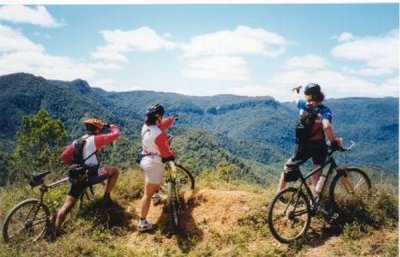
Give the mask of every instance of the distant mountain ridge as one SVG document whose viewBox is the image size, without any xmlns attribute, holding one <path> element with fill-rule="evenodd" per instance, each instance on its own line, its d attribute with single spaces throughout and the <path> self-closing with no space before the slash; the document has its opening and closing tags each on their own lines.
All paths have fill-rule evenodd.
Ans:
<svg viewBox="0 0 400 257">
<path fill-rule="evenodd" d="M 167 114 L 180 114 L 181 118 L 178 124 L 171 129 L 175 135 L 184 135 L 193 130 L 206 131 L 218 141 L 215 147 L 224 149 L 234 156 L 267 165 L 281 166 L 283 161 L 290 156 L 293 150 L 294 135 L 293 129 L 297 116 L 297 112 L 294 106 L 287 103 L 281 103 L 268 96 L 262 97 L 251 97 L 231 95 L 221 95 L 202 97 L 149 91 L 109 92 L 90 86 L 86 81 L 78 79 L 70 82 L 50 80 L 24 73 L 0 76 L 0 142 L 8 152 L 13 148 L 15 134 L 21 123 L 21 115 L 26 114 L 34 114 L 42 107 L 46 108 L 55 118 L 59 118 L 67 128 L 71 140 L 83 133 L 82 118 L 93 116 L 119 125 L 124 136 L 132 140 L 139 141 L 139 132 L 147 106 L 158 102 L 166 106 Z M 357 146 L 351 160 L 360 163 L 366 163 L 383 167 L 394 172 L 398 171 L 398 122 L 399 98 L 362 98 L 330 99 L 324 103 L 333 111 L 333 124 L 336 134 L 355 141 Z"/>
</svg>

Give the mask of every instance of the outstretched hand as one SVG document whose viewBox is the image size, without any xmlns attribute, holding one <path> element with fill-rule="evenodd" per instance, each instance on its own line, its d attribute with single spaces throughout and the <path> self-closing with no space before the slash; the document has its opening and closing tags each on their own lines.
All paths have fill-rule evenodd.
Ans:
<svg viewBox="0 0 400 257">
<path fill-rule="evenodd" d="M 301 88 L 302 88 L 302 86 L 299 86 L 292 88 L 292 91 L 298 93 L 299 93 Z"/>
<path fill-rule="evenodd" d="M 174 117 L 173 115 L 174 121 L 178 121 L 180 116 L 179 114 L 175 114 Z"/>
</svg>

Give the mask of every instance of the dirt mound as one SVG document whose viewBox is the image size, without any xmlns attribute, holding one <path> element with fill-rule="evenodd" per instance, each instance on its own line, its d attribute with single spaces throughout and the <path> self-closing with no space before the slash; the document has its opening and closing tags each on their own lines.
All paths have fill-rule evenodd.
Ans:
<svg viewBox="0 0 400 257">
<path fill-rule="evenodd" d="M 392 252 L 397 253 L 391 242 L 395 242 L 398 237 L 397 231 L 372 231 L 356 241 L 346 239 L 341 233 L 328 228 L 316 219 L 312 221 L 307 243 L 303 246 L 295 244 L 289 245 L 281 244 L 272 237 L 265 222 L 265 216 L 267 212 L 266 204 L 271 200 L 271 195 L 258 194 L 242 191 L 233 191 L 206 189 L 188 191 L 183 194 L 185 202 L 185 209 L 181 216 L 181 226 L 178 233 L 172 235 L 165 198 L 161 205 L 151 207 L 148 219 L 158 224 L 160 228 L 151 234 L 134 232 L 124 238 L 124 245 L 141 256 L 234 256 L 357 256 L 361 254 L 365 256 L 376 256 L 383 252 L 384 248 L 393 247 Z M 140 200 L 137 200 L 128 207 L 132 215 L 133 226 L 135 231 Z"/>
<path fill-rule="evenodd" d="M 218 190 L 202 189 L 202 190 L 187 192 L 183 195 L 187 204 L 183 220 L 183 224 L 194 225 L 198 226 L 204 233 L 211 230 L 217 230 L 221 231 L 230 230 L 235 226 L 239 226 L 239 221 L 244 218 L 252 210 L 254 203 L 262 197 L 259 195 L 241 191 L 228 191 Z M 188 224 L 188 221 L 196 223 L 194 224 Z"/>
<path fill-rule="evenodd" d="M 159 230 L 152 234 L 133 233 L 128 239 L 127 246 L 137 251 L 143 245 L 151 245 L 157 247 L 151 251 L 153 252 L 163 251 L 167 248 L 174 248 L 177 244 L 183 254 L 188 251 L 198 244 L 202 244 L 206 245 L 209 240 L 213 240 L 220 234 L 225 234 L 229 231 L 235 231 L 240 225 L 240 221 L 244 219 L 249 213 L 255 210 L 254 204 L 263 200 L 261 195 L 240 191 L 232 191 L 205 189 L 200 190 L 187 191 L 183 195 L 185 206 L 181 218 L 180 233 L 173 235 L 171 233 L 171 227 L 168 218 L 168 213 L 166 205 L 166 199 L 163 200 L 161 205 L 151 206 L 148 218 L 149 221 L 159 224 Z M 139 199 L 131 205 L 129 209 L 134 212 L 139 210 Z M 133 223 L 136 224 L 138 215 L 134 214 L 134 218 Z"/>
</svg>

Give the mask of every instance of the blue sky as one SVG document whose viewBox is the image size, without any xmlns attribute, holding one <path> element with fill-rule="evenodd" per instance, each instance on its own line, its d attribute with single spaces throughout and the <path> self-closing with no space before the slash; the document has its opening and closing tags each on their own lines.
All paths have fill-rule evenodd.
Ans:
<svg viewBox="0 0 400 257">
<path fill-rule="evenodd" d="M 181 93 L 188 95 L 212 95 L 225 93 L 252 96 L 269 95 L 284 102 L 290 98 L 290 88 L 312 82 L 320 83 L 328 99 L 355 96 L 398 96 L 399 78 L 399 3 L 353 4 L 161 4 L 141 5 L 137 4 L 117 5 L 0 5 L 0 75 L 18 72 L 27 72 L 50 79 L 70 81 L 79 78 L 87 80 L 90 85 L 112 91 L 150 90 Z"/>
</svg>

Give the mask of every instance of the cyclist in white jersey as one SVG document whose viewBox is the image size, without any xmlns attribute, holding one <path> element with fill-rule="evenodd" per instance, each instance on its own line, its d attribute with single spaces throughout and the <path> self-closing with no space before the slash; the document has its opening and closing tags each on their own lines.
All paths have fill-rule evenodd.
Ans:
<svg viewBox="0 0 400 257">
<path fill-rule="evenodd" d="M 175 159 L 175 151 L 169 147 L 168 136 L 164 131 L 171 126 L 175 120 L 175 117 L 171 116 L 163 119 L 164 111 L 164 107 L 158 103 L 149 107 L 146 114 L 146 119 L 141 131 L 142 145 L 142 160 L 140 161 L 140 165 L 144 172 L 145 180 L 145 185 L 144 194 L 140 204 L 140 218 L 138 224 L 139 231 L 144 232 L 154 230 L 157 225 L 147 222 L 147 216 L 150 206 L 151 199 L 154 193 L 158 191 L 162 182 L 165 169 L 165 162 Z"/>
</svg>

